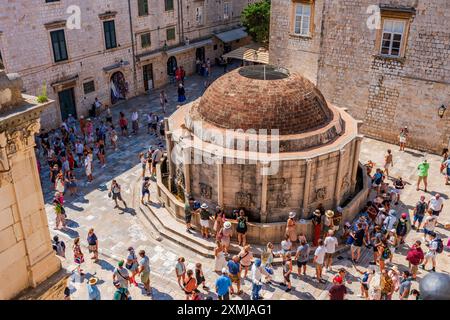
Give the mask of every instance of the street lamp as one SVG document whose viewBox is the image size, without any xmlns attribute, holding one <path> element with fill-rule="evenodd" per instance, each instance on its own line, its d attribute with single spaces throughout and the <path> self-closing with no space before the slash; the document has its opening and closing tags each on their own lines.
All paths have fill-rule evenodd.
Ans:
<svg viewBox="0 0 450 320">
<path fill-rule="evenodd" d="M 438 114 L 440 118 L 443 118 L 445 112 L 447 108 L 443 105 L 441 105 L 438 110 Z"/>
</svg>

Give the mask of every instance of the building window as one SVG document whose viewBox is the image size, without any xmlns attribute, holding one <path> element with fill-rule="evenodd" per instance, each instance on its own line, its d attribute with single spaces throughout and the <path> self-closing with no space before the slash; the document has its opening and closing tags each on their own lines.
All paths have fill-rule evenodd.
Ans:
<svg viewBox="0 0 450 320">
<path fill-rule="evenodd" d="M 138 0 L 138 15 L 141 16 L 145 16 L 149 14 L 148 7 L 148 0 Z"/>
<path fill-rule="evenodd" d="M 203 7 L 197 7 L 196 9 L 196 13 L 195 18 L 197 25 L 201 25 L 203 22 Z"/>
<path fill-rule="evenodd" d="M 68 57 L 66 45 L 64 30 L 57 30 L 50 32 L 50 33 L 52 44 L 54 59 L 55 62 L 59 62 L 61 61 L 68 60 Z"/>
<path fill-rule="evenodd" d="M 310 35 L 311 25 L 312 8 L 310 3 L 296 3 L 295 5 L 294 22 L 294 31 L 293 29 L 294 34 L 304 36 L 308 36 Z"/>
<path fill-rule="evenodd" d="M 383 22 L 383 28 L 381 46 L 381 54 L 387 56 L 400 57 L 401 53 L 402 44 L 406 28 L 406 20 L 384 19 Z"/>
<path fill-rule="evenodd" d="M 224 12 L 224 16 L 223 14 L 224 20 L 225 20 L 230 18 L 231 6 L 232 5 L 228 2 L 224 2 L 224 7 L 223 5 L 224 10 L 223 10 Z"/>
<path fill-rule="evenodd" d="M 83 83 L 84 95 L 85 93 L 85 95 L 95 91 L 95 85 L 94 80 L 91 81 Z"/>
<path fill-rule="evenodd" d="M 146 48 L 151 46 L 151 35 L 149 31 L 148 33 L 142 34 L 141 37 L 141 46 L 142 48 Z"/>
<path fill-rule="evenodd" d="M 174 4 L 173 0 L 165 0 L 165 11 L 173 11 L 174 9 Z"/>
<path fill-rule="evenodd" d="M 167 41 L 171 40 L 175 40 L 175 28 L 170 28 L 166 30 Z"/>
<path fill-rule="evenodd" d="M 117 47 L 114 19 L 110 21 L 103 21 L 104 27 L 105 43 L 106 49 L 111 49 Z"/>
<path fill-rule="evenodd" d="M 216 43 L 213 47 L 213 50 L 217 50 L 218 47 Z"/>
</svg>

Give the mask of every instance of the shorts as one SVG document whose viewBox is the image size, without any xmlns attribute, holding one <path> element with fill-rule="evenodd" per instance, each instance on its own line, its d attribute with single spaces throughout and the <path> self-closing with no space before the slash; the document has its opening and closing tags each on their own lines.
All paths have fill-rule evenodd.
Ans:
<svg viewBox="0 0 450 320">
<path fill-rule="evenodd" d="M 406 137 L 400 137 L 399 141 L 401 142 L 399 143 L 406 143 Z"/>
<path fill-rule="evenodd" d="M 325 253 L 325 259 L 329 259 L 333 257 L 334 253 Z"/>
<path fill-rule="evenodd" d="M 423 230 L 423 231 L 425 235 L 427 235 L 431 233 L 431 232 L 435 232 L 434 231 L 426 229 L 425 227 Z"/>
<path fill-rule="evenodd" d="M 352 251 L 353 250 L 359 250 L 360 251 L 361 250 L 361 246 L 360 246 L 353 244 L 351 246 Z"/>
<path fill-rule="evenodd" d="M 397 189 L 395 188 L 391 191 L 394 193 L 400 196 L 402 192 L 402 189 Z"/>
<path fill-rule="evenodd" d="M 141 273 L 140 274 L 140 278 L 142 283 L 147 283 L 150 279 L 150 272 L 143 272 Z"/>
<path fill-rule="evenodd" d="M 230 300 L 229 295 L 229 293 L 225 293 L 227 294 L 220 296 L 222 295 L 218 295 L 218 300 Z"/>
<path fill-rule="evenodd" d="M 112 193 L 112 198 L 113 200 L 117 200 L 117 199 L 121 201 L 123 201 L 123 200 L 120 193 Z"/>
<path fill-rule="evenodd" d="M 289 283 L 291 282 L 290 279 L 290 277 L 291 273 L 286 274 L 288 275 L 284 274 L 283 273 L 284 280 Z"/>
<path fill-rule="evenodd" d="M 150 191 L 147 189 L 142 191 L 142 196 L 145 196 L 146 194 L 150 195 Z"/>
<path fill-rule="evenodd" d="M 415 223 L 417 221 L 420 223 L 422 223 L 424 217 L 423 215 L 419 216 L 420 215 L 414 215 L 413 222 Z"/>
<path fill-rule="evenodd" d="M 361 284 L 364 289 L 364 290 L 368 290 L 369 288 L 368 289 L 368 284 L 364 283 L 361 283 Z"/>
<path fill-rule="evenodd" d="M 204 220 L 200 219 L 200 222 L 201 226 L 205 228 L 209 228 L 209 220 Z"/>
<path fill-rule="evenodd" d="M 121 130 L 124 131 L 128 129 L 128 126 L 126 125 L 122 126 L 121 125 Z"/>
<path fill-rule="evenodd" d="M 192 216 L 190 215 L 186 215 L 185 217 L 185 221 L 186 223 L 190 223 L 191 221 Z"/>
<path fill-rule="evenodd" d="M 435 216 L 439 216 L 439 215 L 441 211 L 438 211 L 432 210 L 432 215 Z"/>
<path fill-rule="evenodd" d="M 436 254 L 433 252 L 429 252 L 427 253 L 426 253 L 424 257 L 426 258 L 424 259 L 431 259 L 433 261 L 437 260 L 436 259 Z"/>
<path fill-rule="evenodd" d="M 411 266 L 410 270 L 412 274 L 416 274 L 418 270 L 418 265 L 415 265 L 411 264 Z"/>
<path fill-rule="evenodd" d="M 231 283 L 235 283 L 240 284 L 240 278 L 238 274 L 234 275 L 235 274 L 229 274 L 230 280 L 233 282 Z"/>
<path fill-rule="evenodd" d="M 88 247 L 89 253 L 94 253 L 98 252 L 98 249 L 96 245 L 89 245 Z"/>
<path fill-rule="evenodd" d="M 372 187 L 378 187 L 382 184 L 381 183 L 377 184 L 378 183 L 374 182 L 372 183 Z"/>
<path fill-rule="evenodd" d="M 297 267 L 299 267 L 299 268 L 303 266 L 306 266 L 307 265 L 307 261 L 298 261 L 297 259 Z"/>
<path fill-rule="evenodd" d="M 315 264 L 316 268 L 320 267 L 321 269 L 323 267 L 323 263 L 318 263 L 316 262 Z"/>
</svg>

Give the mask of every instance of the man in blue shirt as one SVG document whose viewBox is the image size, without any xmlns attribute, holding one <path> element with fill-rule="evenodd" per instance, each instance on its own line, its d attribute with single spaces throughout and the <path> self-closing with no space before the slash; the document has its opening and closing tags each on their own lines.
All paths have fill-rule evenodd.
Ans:
<svg viewBox="0 0 450 320">
<path fill-rule="evenodd" d="M 225 267 L 222 270 L 222 275 L 217 279 L 215 284 L 216 288 L 216 291 L 218 295 L 218 299 L 221 300 L 229 300 L 229 291 L 231 286 L 232 288 L 232 283 L 229 277 L 228 276 L 228 271 Z"/>
<path fill-rule="evenodd" d="M 236 283 L 237 289 L 237 294 L 241 294 L 242 292 L 240 289 L 240 275 L 241 267 L 239 262 L 239 258 L 236 254 L 235 256 L 233 256 L 232 260 L 228 261 L 227 266 L 228 266 L 229 276 L 232 282 L 232 283 Z M 231 294 L 235 294 L 232 286 L 231 289 Z"/>
</svg>

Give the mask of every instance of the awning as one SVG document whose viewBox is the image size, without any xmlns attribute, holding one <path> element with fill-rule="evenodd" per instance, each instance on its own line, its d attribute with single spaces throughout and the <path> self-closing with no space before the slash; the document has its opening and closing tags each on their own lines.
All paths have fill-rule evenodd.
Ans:
<svg viewBox="0 0 450 320">
<path fill-rule="evenodd" d="M 166 51 L 167 55 L 174 55 L 188 51 L 192 49 L 193 49 L 205 46 L 205 45 L 209 45 L 213 43 L 212 39 L 210 38 L 211 39 L 201 40 L 193 43 L 185 44 L 185 45 L 173 48 Z"/>
<path fill-rule="evenodd" d="M 248 35 L 246 31 L 245 32 L 245 28 L 241 27 L 242 28 L 239 28 L 224 32 L 216 34 L 214 35 L 218 38 L 223 42 L 226 43 L 230 42 L 247 37 Z"/>
<path fill-rule="evenodd" d="M 267 49 L 254 44 L 251 45 L 243 46 L 223 55 L 223 58 L 228 58 L 241 60 L 248 61 L 265 64 L 269 64 L 269 53 Z"/>
<path fill-rule="evenodd" d="M 103 71 L 106 72 L 112 71 L 112 70 L 120 68 L 123 66 L 125 66 L 131 64 L 127 61 L 123 61 L 103 68 Z"/>
</svg>

